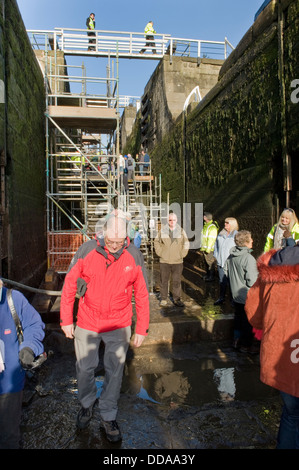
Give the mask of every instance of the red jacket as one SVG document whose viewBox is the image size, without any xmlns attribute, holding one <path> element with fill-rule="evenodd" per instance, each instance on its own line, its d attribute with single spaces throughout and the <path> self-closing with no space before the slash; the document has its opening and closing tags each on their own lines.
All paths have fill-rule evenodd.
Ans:
<svg viewBox="0 0 299 470">
<path fill-rule="evenodd" d="M 299 397 L 299 264 L 295 264 L 297 255 L 299 260 L 299 248 L 289 248 L 282 250 L 271 250 L 260 257 L 258 263 L 259 277 L 248 293 L 245 308 L 249 321 L 255 328 L 263 330 L 260 355 L 261 371 L 260 377 L 262 382 L 288 394 Z M 291 253 L 292 265 L 281 262 L 287 253 Z M 272 265 L 274 258 L 281 258 L 278 264 Z"/>
<path fill-rule="evenodd" d="M 149 323 L 149 297 L 143 257 L 142 253 L 127 239 L 125 247 L 116 253 L 112 254 L 95 238 L 83 244 L 76 253 L 66 275 L 62 293 L 60 314 L 62 327 L 73 323 L 73 308 L 77 287 L 77 280 L 86 287 L 86 291 L 79 301 L 77 320 L 77 326 L 87 330 L 98 332 L 110 331 L 131 325 L 133 312 L 131 300 L 133 288 L 135 301 L 137 320 L 135 332 L 142 335 L 147 335 Z"/>
</svg>

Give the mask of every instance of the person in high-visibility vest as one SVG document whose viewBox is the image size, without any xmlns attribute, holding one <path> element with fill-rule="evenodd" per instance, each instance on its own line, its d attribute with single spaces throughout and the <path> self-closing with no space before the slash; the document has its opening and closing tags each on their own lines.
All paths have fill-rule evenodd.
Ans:
<svg viewBox="0 0 299 470">
<path fill-rule="evenodd" d="M 287 239 L 292 237 L 295 241 L 299 240 L 299 225 L 297 217 L 295 211 L 291 208 L 285 208 L 281 214 L 279 219 L 277 223 L 271 229 L 266 238 L 266 242 L 264 248 L 264 252 L 267 252 L 273 248 L 278 249 L 284 248 L 287 244 Z"/>
<path fill-rule="evenodd" d="M 86 21 L 86 25 L 88 29 L 91 31 L 86 34 L 89 36 L 96 36 L 95 31 L 94 33 L 95 27 L 95 15 L 94 13 L 90 13 L 90 14 Z M 93 46 L 89 46 L 88 49 L 90 51 L 94 51 L 97 49 Z M 90 39 L 89 42 L 89 44 L 95 44 L 96 42 L 96 40 L 94 39 Z"/>
<path fill-rule="evenodd" d="M 146 26 L 144 30 L 144 33 L 146 41 L 146 47 L 149 48 L 151 47 L 152 49 L 153 54 L 156 54 L 155 44 L 154 39 L 154 35 L 156 32 L 153 27 L 153 21 L 149 21 Z M 145 48 L 140 51 L 141 55 L 142 54 L 144 53 L 146 49 Z"/>
<path fill-rule="evenodd" d="M 207 266 L 207 274 L 204 278 L 205 281 L 214 281 L 214 267 L 216 260 L 213 255 L 215 243 L 217 238 L 219 228 L 218 223 L 214 221 L 211 213 L 205 212 L 203 217 L 204 221 L 204 226 L 201 233 L 201 245 L 200 252 L 203 253 L 204 259 Z"/>
</svg>

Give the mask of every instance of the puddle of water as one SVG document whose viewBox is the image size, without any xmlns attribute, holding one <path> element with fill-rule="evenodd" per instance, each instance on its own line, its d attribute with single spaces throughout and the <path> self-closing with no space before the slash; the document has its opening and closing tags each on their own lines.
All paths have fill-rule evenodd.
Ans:
<svg viewBox="0 0 299 470">
<path fill-rule="evenodd" d="M 138 374 L 133 370 L 123 378 L 128 383 L 124 388 L 133 390 L 138 398 L 157 404 L 173 404 L 195 406 L 202 406 L 203 404 L 215 402 L 242 401 L 266 399 L 274 395 L 275 391 L 261 382 L 259 378 L 259 366 L 250 362 L 241 364 L 234 362 L 224 362 L 214 359 L 189 360 L 172 360 L 171 371 L 168 366 L 166 372 L 154 372 Z M 100 375 L 95 378 L 97 390 L 97 398 L 99 398 L 103 388 L 104 376 Z"/>
<path fill-rule="evenodd" d="M 137 394 L 137 397 L 150 401 L 157 404 L 159 404 L 161 403 L 157 401 L 150 397 L 147 391 L 143 386 L 143 378 L 141 375 L 140 380 L 141 383 L 140 390 Z"/>
<path fill-rule="evenodd" d="M 234 401 L 236 400 L 243 401 L 262 399 L 266 399 L 274 394 L 273 390 L 260 382 L 259 375 L 259 367 L 251 363 L 245 364 L 227 363 L 212 359 L 206 360 L 173 360 L 172 371 L 152 373 L 144 373 L 139 376 L 140 386 L 137 396 L 143 399 L 159 404 L 167 404 L 171 403 L 182 404 L 193 406 L 200 406 L 206 403 Z"/>
</svg>

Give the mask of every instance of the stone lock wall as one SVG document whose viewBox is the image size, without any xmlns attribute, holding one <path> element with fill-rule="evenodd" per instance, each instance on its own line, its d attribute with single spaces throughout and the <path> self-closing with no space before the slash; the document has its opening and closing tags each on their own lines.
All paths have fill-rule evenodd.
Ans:
<svg viewBox="0 0 299 470">
<path fill-rule="evenodd" d="M 273 0 L 260 15 L 221 68 L 218 81 L 195 108 L 179 116 L 176 121 L 152 148 L 150 152 L 154 172 L 162 175 L 163 201 L 167 200 L 168 194 L 170 202 L 202 202 L 205 210 L 212 211 L 222 229 L 225 217 L 236 217 L 241 229 L 251 230 L 254 238 L 254 254 L 259 255 L 263 250 L 266 235 L 286 204 L 287 175 L 289 175 L 289 204 L 299 213 L 299 194 L 298 177 L 299 145 L 298 141 L 299 105 L 291 101 L 292 81 L 299 78 L 298 57 L 299 0 Z M 284 155 L 288 154 L 288 168 Z M 284 101 L 282 90 L 286 93 Z M 279 16 L 278 6 L 282 11 Z"/>
<path fill-rule="evenodd" d="M 45 129 L 44 124 L 45 98 L 43 78 L 41 71 L 29 41 L 16 1 L 11 0 L 0 3 L 0 78 L 4 86 L 5 103 L 0 104 L 1 185 L 1 263 L 0 268 L 2 276 L 31 285 L 38 286 L 46 269 L 46 261 L 45 192 Z"/>
</svg>

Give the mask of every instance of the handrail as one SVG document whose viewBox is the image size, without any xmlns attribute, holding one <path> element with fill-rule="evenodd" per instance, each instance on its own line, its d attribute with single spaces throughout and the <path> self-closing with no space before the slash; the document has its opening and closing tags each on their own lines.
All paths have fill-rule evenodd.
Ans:
<svg viewBox="0 0 299 470">
<path fill-rule="evenodd" d="M 90 37 L 87 35 L 88 29 L 56 28 L 52 31 L 46 30 L 27 30 L 28 35 L 31 36 L 32 48 L 44 48 L 44 42 L 39 43 L 36 36 L 40 35 L 47 36 L 48 42 L 50 46 L 53 50 L 61 50 L 66 54 L 113 56 L 117 53 L 119 57 L 126 57 L 159 59 L 165 55 L 185 55 L 198 58 L 205 58 L 203 57 L 226 59 L 228 54 L 227 45 L 233 50 L 234 48 L 226 37 L 224 41 L 217 41 L 190 39 L 173 37 L 169 34 L 156 33 L 154 36 L 156 55 L 152 52 L 151 47 L 147 48 L 145 44 L 144 32 L 131 32 L 98 30 L 94 30 L 95 37 L 93 37 L 95 50 L 88 50 Z M 140 53 L 143 48 L 147 49 L 145 54 Z"/>
</svg>

